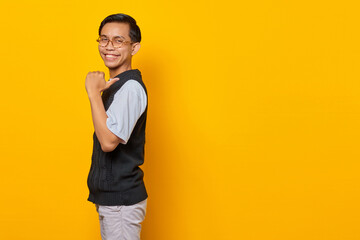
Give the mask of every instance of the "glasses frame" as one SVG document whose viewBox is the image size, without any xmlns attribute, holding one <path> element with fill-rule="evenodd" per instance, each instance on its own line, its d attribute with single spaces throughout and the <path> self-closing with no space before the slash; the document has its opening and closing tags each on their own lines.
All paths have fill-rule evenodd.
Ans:
<svg viewBox="0 0 360 240">
<path fill-rule="evenodd" d="M 125 40 L 123 41 L 119 47 L 115 47 L 113 41 L 115 37 L 111 40 L 112 39 L 108 39 L 107 44 L 106 42 L 105 46 L 100 45 L 100 41 L 101 37 L 100 35 L 96 40 L 99 44 L 100 47 L 106 47 L 109 43 L 110 41 L 112 45 L 114 48 L 120 48 L 124 46 L 124 44 L 129 43 L 136 43 L 131 41 Z"/>
</svg>

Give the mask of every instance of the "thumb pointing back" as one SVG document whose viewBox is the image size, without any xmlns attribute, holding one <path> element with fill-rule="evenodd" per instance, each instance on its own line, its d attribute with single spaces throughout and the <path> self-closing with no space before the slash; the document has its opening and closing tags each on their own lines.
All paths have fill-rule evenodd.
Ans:
<svg viewBox="0 0 360 240">
<path fill-rule="evenodd" d="M 102 90 L 101 88 L 101 92 L 107 89 L 113 84 L 119 80 L 121 79 L 119 78 L 112 78 L 114 79 L 109 79 L 109 81 L 105 81 L 105 86 L 104 86 Z"/>
<path fill-rule="evenodd" d="M 121 79 L 117 77 L 118 78 L 112 78 L 111 80 L 111 77 L 107 83 L 107 87 L 109 87 L 117 81 Z"/>
</svg>

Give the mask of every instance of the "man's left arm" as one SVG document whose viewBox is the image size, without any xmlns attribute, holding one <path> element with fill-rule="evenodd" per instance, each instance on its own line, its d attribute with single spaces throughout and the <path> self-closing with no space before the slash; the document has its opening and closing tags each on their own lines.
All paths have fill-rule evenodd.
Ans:
<svg viewBox="0 0 360 240">
<path fill-rule="evenodd" d="M 86 90 L 90 101 L 91 107 L 92 116 L 95 133 L 100 143 L 101 147 L 104 152 L 110 152 L 114 150 L 119 143 L 124 143 L 124 140 L 123 140 L 110 131 L 106 125 L 107 115 L 103 103 L 101 96 L 101 92 L 108 88 L 114 83 L 119 80 L 119 78 L 115 78 L 110 81 L 105 81 L 103 72 L 95 71 L 97 72 L 88 72 L 85 83 Z"/>
</svg>

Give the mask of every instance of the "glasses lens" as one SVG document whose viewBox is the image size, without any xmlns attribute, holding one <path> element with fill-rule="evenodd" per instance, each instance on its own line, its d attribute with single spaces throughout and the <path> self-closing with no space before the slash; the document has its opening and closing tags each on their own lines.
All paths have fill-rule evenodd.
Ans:
<svg viewBox="0 0 360 240">
<path fill-rule="evenodd" d="M 112 42 L 113 42 L 113 46 L 116 48 L 117 48 L 121 47 L 124 42 L 124 40 L 120 38 L 114 38 Z"/>
<path fill-rule="evenodd" d="M 118 48 L 122 47 L 122 46 L 125 42 L 126 41 L 121 38 L 117 38 L 117 37 L 115 38 L 111 41 L 113 45 L 114 48 Z M 107 37 L 98 37 L 100 38 L 96 41 L 98 41 L 100 46 L 104 47 L 108 44 L 109 40 Z"/>
<path fill-rule="evenodd" d="M 100 37 L 98 40 L 100 46 L 106 46 L 109 40 L 107 39 L 109 38 L 104 37 Z"/>
</svg>

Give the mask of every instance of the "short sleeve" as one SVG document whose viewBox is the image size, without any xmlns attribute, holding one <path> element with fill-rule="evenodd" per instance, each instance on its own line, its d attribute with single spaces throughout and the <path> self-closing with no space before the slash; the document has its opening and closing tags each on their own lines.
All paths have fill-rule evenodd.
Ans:
<svg viewBox="0 0 360 240">
<path fill-rule="evenodd" d="M 135 126 L 137 121 L 144 111 L 145 111 L 147 103 L 147 97 L 144 89 L 138 81 L 134 80 L 129 80 L 115 93 L 113 101 L 106 112 L 107 116 L 106 124 L 109 130 L 117 136 L 123 140 L 127 143 Z"/>
</svg>

